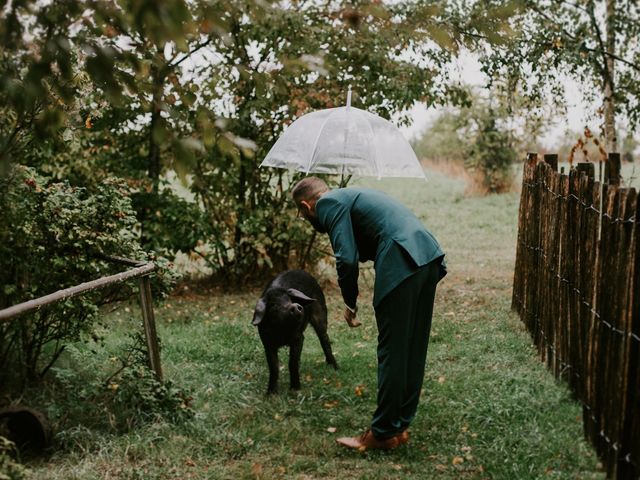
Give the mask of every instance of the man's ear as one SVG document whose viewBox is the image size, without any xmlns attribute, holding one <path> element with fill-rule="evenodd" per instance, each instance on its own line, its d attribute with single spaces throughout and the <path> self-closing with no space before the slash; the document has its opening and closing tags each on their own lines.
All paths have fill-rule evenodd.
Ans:
<svg viewBox="0 0 640 480">
<path fill-rule="evenodd" d="M 316 301 L 316 300 L 307 296 L 303 293 L 298 290 L 291 288 L 287 290 L 287 293 L 292 300 L 296 301 L 302 305 L 306 305 L 312 302 Z"/>
<path fill-rule="evenodd" d="M 311 213 L 312 209 L 312 206 L 310 202 L 305 200 L 301 200 L 300 205 L 301 209 L 303 207 L 306 213 Z"/>
<path fill-rule="evenodd" d="M 259 325 L 262 321 L 264 317 L 266 310 L 266 302 L 264 298 L 260 298 L 257 303 L 254 312 L 252 323 L 255 326 Z"/>
</svg>

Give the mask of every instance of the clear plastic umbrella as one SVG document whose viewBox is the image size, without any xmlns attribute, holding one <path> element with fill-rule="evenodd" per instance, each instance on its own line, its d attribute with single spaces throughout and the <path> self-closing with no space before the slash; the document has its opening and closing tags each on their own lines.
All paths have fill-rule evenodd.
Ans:
<svg viewBox="0 0 640 480">
<path fill-rule="evenodd" d="M 335 174 L 383 177 L 411 177 L 426 178 L 423 170 L 412 148 L 397 127 L 388 121 L 374 114 L 351 106 L 351 89 L 349 89 L 346 106 L 312 112 L 299 118 L 288 127 L 270 150 L 260 166 L 283 168 L 309 173 Z"/>
</svg>

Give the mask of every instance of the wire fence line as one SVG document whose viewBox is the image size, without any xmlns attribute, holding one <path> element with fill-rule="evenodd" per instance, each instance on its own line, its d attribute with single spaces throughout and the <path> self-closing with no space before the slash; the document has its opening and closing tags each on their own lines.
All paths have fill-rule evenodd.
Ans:
<svg viewBox="0 0 640 480">
<path fill-rule="evenodd" d="M 512 304 L 529 331 L 541 357 L 556 376 L 568 382 L 576 398 L 583 405 L 583 423 L 585 435 L 593 444 L 605 467 L 609 478 L 624 479 L 640 479 L 640 442 L 632 440 L 640 433 L 640 231 L 638 225 L 640 203 L 635 189 L 620 188 L 613 177 L 608 185 L 597 182 L 581 168 L 573 169 L 566 175 L 557 172 L 557 162 L 539 161 L 536 154 L 530 154 L 525 164 L 519 213 L 518 238 Z"/>
</svg>

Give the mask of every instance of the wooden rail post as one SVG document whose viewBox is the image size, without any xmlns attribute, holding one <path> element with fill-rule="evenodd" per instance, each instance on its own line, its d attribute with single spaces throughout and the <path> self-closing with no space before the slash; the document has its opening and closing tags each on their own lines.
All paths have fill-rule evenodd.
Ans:
<svg viewBox="0 0 640 480">
<path fill-rule="evenodd" d="M 150 280 L 148 276 L 142 276 L 139 281 L 141 304 L 147 349 L 149 365 L 154 372 L 158 380 L 162 381 L 162 373 L 158 340 L 156 329 L 151 292 Z"/>
<path fill-rule="evenodd" d="M 158 380 L 162 380 L 162 374 L 158 341 L 155 324 L 149 276 L 155 269 L 155 265 L 151 263 L 144 263 L 132 260 L 115 257 L 104 257 L 107 259 L 135 267 L 131 270 L 101 278 L 72 287 L 60 290 L 51 294 L 0 310 L 0 323 L 11 320 L 15 317 L 37 310 L 47 305 L 70 298 L 111 285 L 117 284 L 133 278 L 139 278 L 141 304 L 147 347 L 149 366 L 155 373 Z"/>
</svg>

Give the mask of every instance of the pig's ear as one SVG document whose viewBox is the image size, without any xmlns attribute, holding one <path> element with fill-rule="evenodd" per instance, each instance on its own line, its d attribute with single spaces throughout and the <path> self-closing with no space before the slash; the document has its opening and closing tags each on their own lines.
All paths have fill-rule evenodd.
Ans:
<svg viewBox="0 0 640 480">
<path fill-rule="evenodd" d="M 252 322 L 253 325 L 259 325 L 263 319 L 264 315 L 266 311 L 266 302 L 264 298 L 260 298 L 257 303 L 256 305 Z"/>
<path fill-rule="evenodd" d="M 298 290 L 291 288 L 287 290 L 287 294 L 289 295 L 291 299 L 298 302 L 302 305 L 306 305 L 310 303 L 315 301 L 316 300 L 307 296 L 303 293 Z"/>
</svg>

